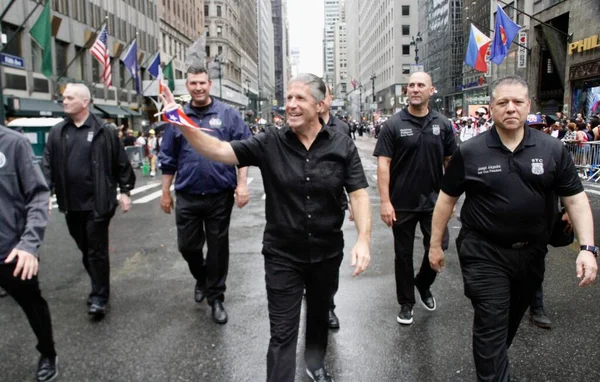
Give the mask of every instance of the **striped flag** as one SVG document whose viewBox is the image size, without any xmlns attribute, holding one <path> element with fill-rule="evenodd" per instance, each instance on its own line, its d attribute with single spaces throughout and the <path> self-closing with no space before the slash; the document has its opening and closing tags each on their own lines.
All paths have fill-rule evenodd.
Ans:
<svg viewBox="0 0 600 382">
<path fill-rule="evenodd" d="M 99 34 L 94 43 L 90 49 L 90 53 L 96 58 L 103 67 L 102 80 L 107 88 L 112 85 L 112 72 L 110 63 L 110 59 L 108 47 L 108 37 L 107 24 L 104 24 Z"/>
<path fill-rule="evenodd" d="M 164 86 L 163 77 L 163 73 L 161 65 L 160 52 L 158 52 L 151 64 L 148 66 L 147 70 L 157 81 L 158 79 L 159 89 L 159 94 L 163 94 L 162 93 Z"/>
<path fill-rule="evenodd" d="M 195 124 L 183 111 L 180 107 L 175 108 L 163 111 L 162 117 L 164 121 L 174 125 L 191 127 L 202 130 L 206 132 L 210 132 L 213 130 L 206 128 L 202 128 Z"/>
</svg>

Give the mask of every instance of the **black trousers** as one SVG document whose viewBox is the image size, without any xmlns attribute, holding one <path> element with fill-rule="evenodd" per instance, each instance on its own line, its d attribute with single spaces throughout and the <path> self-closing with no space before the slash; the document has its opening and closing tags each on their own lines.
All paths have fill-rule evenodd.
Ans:
<svg viewBox="0 0 600 382">
<path fill-rule="evenodd" d="M 478 381 L 509 382 L 509 364 L 507 352 L 515 336 L 522 318 L 543 280 L 545 268 L 544 260 L 547 250 L 546 245 L 531 245 L 520 249 L 504 248 L 494 244 L 473 232 L 463 228 L 456 241 L 463 278 L 465 295 L 471 300 L 474 310 L 473 337 L 473 351 Z"/>
<path fill-rule="evenodd" d="M 397 220 L 392 227 L 394 238 L 395 262 L 395 272 L 397 300 L 399 304 L 411 303 L 415 304 L 415 293 L 414 291 L 415 283 L 421 288 L 426 289 L 430 287 L 435 280 L 437 273 L 430 266 L 428 256 L 430 242 L 432 218 L 433 211 L 429 212 L 405 213 L 396 213 Z M 415 278 L 414 274 L 413 257 L 416 223 L 419 223 L 423 236 L 423 245 L 425 249 L 420 269 Z M 447 249 L 449 239 L 448 230 L 446 229 L 443 241 L 443 249 Z"/>
<path fill-rule="evenodd" d="M 324 361 L 328 340 L 328 313 L 334 282 L 339 276 L 339 269 L 342 259 L 341 252 L 339 256 L 317 263 L 295 263 L 277 256 L 265 255 L 265 276 L 267 292 L 271 336 L 267 356 L 267 382 L 293 382 L 295 378 L 296 366 L 296 350 L 303 292 L 306 288 L 306 320 L 305 359 L 307 367 L 313 371 L 324 366 Z"/>
<path fill-rule="evenodd" d="M 178 237 L 178 248 L 184 258 L 187 262 L 191 273 L 203 289 L 210 305 L 216 300 L 223 301 L 226 288 L 226 281 L 229 263 L 229 228 L 234 198 L 234 194 L 231 190 L 223 193 L 204 195 L 195 195 L 183 192 L 177 192 L 176 215 L 176 221 Z M 206 242 L 207 246 L 206 260 L 204 259 L 203 248 Z"/>
<path fill-rule="evenodd" d="M 83 255 L 82 259 L 84 267 L 91 279 L 91 289 L 90 298 L 95 303 L 107 303 L 109 299 L 110 289 L 109 235 L 109 229 L 110 219 L 95 221 L 91 211 L 69 211 L 66 215 L 67 226 L 70 233 Z"/>
<path fill-rule="evenodd" d="M 0 264 L 0 286 L 10 295 L 11 295 L 24 311 L 37 339 L 38 343 L 36 348 L 42 355 L 50 357 L 56 356 L 54 344 L 50 312 L 47 303 L 43 297 L 42 297 L 37 276 L 32 277 L 30 280 L 21 280 L 21 275 L 15 277 L 12 275 L 16 267 L 16 263 L 6 264 L 2 262 Z M 10 328 L 10 323 L 6 323 L 7 329 Z"/>
</svg>

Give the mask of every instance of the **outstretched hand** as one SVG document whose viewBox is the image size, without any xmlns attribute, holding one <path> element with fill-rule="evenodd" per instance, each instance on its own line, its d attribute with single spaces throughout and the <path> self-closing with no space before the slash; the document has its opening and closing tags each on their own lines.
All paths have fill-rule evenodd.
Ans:
<svg viewBox="0 0 600 382">
<path fill-rule="evenodd" d="M 13 275 L 14 277 L 18 277 L 21 272 L 21 280 L 28 280 L 37 275 L 38 271 L 38 261 L 37 257 L 30 253 L 26 251 L 14 248 L 6 259 L 4 263 L 11 263 L 17 256 L 18 258 Z"/>
<path fill-rule="evenodd" d="M 178 105 L 175 100 L 175 98 L 168 86 L 164 86 L 163 89 L 162 94 L 159 94 L 158 97 L 162 104 L 162 110 L 169 110 L 177 107 Z"/>
</svg>

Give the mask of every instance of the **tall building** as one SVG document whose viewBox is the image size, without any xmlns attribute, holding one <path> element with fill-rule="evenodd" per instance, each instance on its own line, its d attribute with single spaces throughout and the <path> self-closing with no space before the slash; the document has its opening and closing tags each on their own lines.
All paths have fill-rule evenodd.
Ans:
<svg viewBox="0 0 600 382">
<path fill-rule="evenodd" d="M 259 55 L 258 60 L 259 86 L 259 108 L 258 113 L 260 117 L 266 120 L 270 119 L 275 92 L 275 86 L 274 73 L 275 69 L 274 52 L 274 32 L 271 5 L 271 0 L 258 0 L 257 8 L 258 44 Z"/>
<path fill-rule="evenodd" d="M 324 0 L 324 24 L 323 47 L 324 53 L 323 58 L 324 62 L 323 71 L 324 79 L 332 89 L 335 85 L 334 81 L 335 73 L 335 28 L 340 19 L 340 11 L 339 0 Z"/>
<path fill-rule="evenodd" d="M 348 40 L 348 44 L 358 44 L 358 77 L 356 81 L 363 85 L 363 112 L 374 113 L 389 115 L 394 113 L 400 108 L 406 106 L 406 100 L 403 96 L 414 60 L 411 54 L 410 41 L 419 33 L 417 0 L 373 0 L 373 1 L 358 1 L 358 17 L 359 35 L 357 40 Z"/>
<path fill-rule="evenodd" d="M 362 93 L 360 87 L 360 71 L 359 37 L 361 28 L 359 22 L 359 0 L 345 0 L 345 21 L 347 26 L 346 31 L 346 40 L 347 88 L 346 108 L 350 115 L 355 119 L 359 119 L 361 114 L 362 98 Z"/>
<path fill-rule="evenodd" d="M 287 4 L 287 0 L 282 0 L 282 17 L 283 21 L 282 32 L 283 32 L 282 39 L 282 46 L 283 64 L 282 62 L 283 70 L 283 102 L 279 106 L 280 110 L 285 107 L 285 102 L 287 94 L 288 87 L 288 83 L 291 78 L 291 63 L 290 54 L 289 33 L 288 10 Z"/>
<path fill-rule="evenodd" d="M 347 54 L 347 26 L 345 18 L 346 13 L 345 8 L 345 0 L 339 0 L 339 21 L 335 24 L 334 35 L 334 85 L 333 92 L 337 99 L 345 99 L 347 91 L 348 81 Z"/>
<path fill-rule="evenodd" d="M 285 81 L 283 72 L 284 70 L 284 55 L 283 51 L 284 45 L 284 30 L 283 32 L 284 24 L 282 0 L 271 0 L 272 14 L 272 19 L 274 34 L 274 66 L 275 96 L 276 106 L 283 105 L 284 93 L 284 83 Z"/>
<path fill-rule="evenodd" d="M 165 64 L 172 62 L 174 70 L 174 75 L 176 79 L 183 79 L 187 69 L 184 63 L 186 51 L 189 46 L 202 35 L 204 28 L 204 0 L 183 0 L 179 1 L 158 1 L 158 9 L 160 21 L 161 43 L 161 61 Z"/>
<path fill-rule="evenodd" d="M 240 19 L 241 25 L 240 29 L 241 33 L 242 51 L 242 72 L 243 84 L 245 88 L 244 92 L 248 99 L 245 116 L 248 121 L 253 121 L 257 113 L 259 80 L 258 73 L 258 56 L 259 58 L 258 41 L 257 10 L 257 0 L 240 1 L 241 14 L 245 16 Z"/>
<path fill-rule="evenodd" d="M 418 44 L 420 63 L 424 65 L 424 70 L 430 74 L 437 92 L 431 101 L 432 107 L 444 113 L 456 108 L 457 100 L 462 98 L 460 92 L 462 83 L 463 65 L 465 54 L 465 47 L 462 11 L 463 0 L 419 0 L 419 23 L 422 42 Z M 414 50 L 414 46 L 403 47 L 403 49 Z"/>
<path fill-rule="evenodd" d="M 290 51 L 291 72 L 291 77 L 293 77 L 299 74 L 300 56 L 300 50 L 296 47 L 292 47 Z"/>
<path fill-rule="evenodd" d="M 132 1 L 128 0 L 89 1 L 69 0 L 51 2 L 52 63 L 53 75 L 50 80 L 41 74 L 42 60 L 42 50 L 31 38 L 29 31 L 41 13 L 43 6 L 32 0 L 22 0 L 12 4 L 1 22 L 1 30 L 10 42 L 3 52 L 22 58 L 23 67 L 2 67 L 3 93 L 7 104 L 6 113 L 8 118 L 23 116 L 61 116 L 65 113 L 59 103 L 65 83 L 72 81 L 84 81 L 90 88 L 94 102 L 93 112 L 109 120 L 139 128 L 144 121 L 138 103 L 141 99 L 136 94 L 132 77 L 118 58 L 130 41 L 137 37 L 138 55 L 142 77 L 147 78 L 145 67 L 147 59 L 158 50 L 160 33 L 158 25 L 157 0 Z M 100 80 L 102 70 L 98 61 L 91 56 L 88 50 L 107 16 L 108 34 L 108 47 L 111 58 L 112 76 L 112 86 L 107 88 Z M 17 29 L 25 22 L 24 29 L 17 33 Z"/>
<path fill-rule="evenodd" d="M 206 54 L 207 62 L 213 81 L 211 95 L 239 109 L 247 106 L 247 98 L 244 92 L 242 73 L 242 50 L 240 29 L 241 25 L 240 0 L 204 0 L 204 7 L 206 38 Z"/>
</svg>

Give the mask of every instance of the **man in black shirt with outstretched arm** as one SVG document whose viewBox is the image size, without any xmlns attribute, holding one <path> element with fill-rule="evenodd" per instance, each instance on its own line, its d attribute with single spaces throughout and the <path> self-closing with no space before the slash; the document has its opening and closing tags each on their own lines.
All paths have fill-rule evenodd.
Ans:
<svg viewBox="0 0 600 382">
<path fill-rule="evenodd" d="M 355 266 L 354 277 L 363 272 L 368 266 L 370 259 L 371 214 L 369 197 L 366 191 L 368 185 L 356 147 L 349 137 L 331 131 L 329 127 L 320 123 L 318 115 L 322 110 L 326 91 L 324 81 L 312 74 L 300 74 L 289 82 L 286 106 L 288 125 L 280 129 L 267 128 L 265 132 L 242 141 L 224 142 L 192 127 L 182 126 L 181 130 L 190 144 L 203 155 L 212 160 L 239 166 L 257 165 L 261 171 L 266 194 L 266 223 L 263 240 L 263 250 L 271 336 L 267 358 L 267 382 L 293 382 L 295 378 L 297 341 L 303 292 L 306 287 L 306 325 L 305 358 L 308 375 L 315 381 L 323 382 L 332 381 L 325 368 L 324 360 L 327 344 L 330 300 L 342 258 L 344 245 L 341 227 L 344 219 L 344 212 L 340 204 L 340 196 L 344 189 L 348 191 L 359 236 L 351 254 L 351 264 Z M 167 111 L 176 106 L 173 95 L 165 88 L 165 96 L 161 97 Z"/>
<path fill-rule="evenodd" d="M 438 112 L 429 109 L 429 99 L 435 93 L 431 78 L 427 73 L 417 72 L 410 76 L 408 86 L 409 104 L 407 108 L 397 113 L 384 123 L 373 154 L 379 158 L 377 171 L 379 192 L 381 200 L 381 219 L 393 230 L 395 257 L 396 295 L 401 308 L 396 320 L 401 324 L 410 325 L 413 321 L 413 308 L 415 301 L 415 285 L 419 293 L 421 303 L 428 311 L 436 310 L 436 302 L 430 290 L 437 274 L 429 266 L 428 254 L 432 214 L 440 188 L 445 165 L 456 148 L 455 139 L 450 121 Z M 420 224 L 425 252 L 419 272 L 415 278 L 413 264 L 413 253 L 416 223 Z"/>
</svg>

